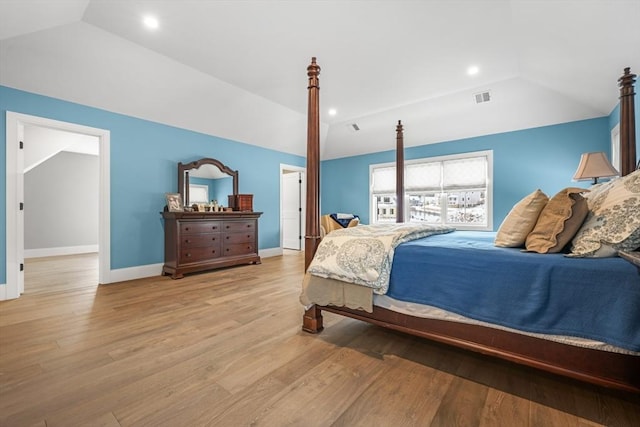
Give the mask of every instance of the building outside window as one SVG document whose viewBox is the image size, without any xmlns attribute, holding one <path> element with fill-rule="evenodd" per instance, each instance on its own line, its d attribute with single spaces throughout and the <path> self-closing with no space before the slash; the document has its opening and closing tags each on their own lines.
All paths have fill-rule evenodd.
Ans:
<svg viewBox="0 0 640 427">
<path fill-rule="evenodd" d="M 405 222 L 421 222 L 454 226 L 459 229 L 492 230 L 492 151 L 483 151 L 446 156 L 418 159 L 405 162 Z M 395 164 L 379 164 L 370 166 L 371 223 L 396 222 Z"/>
</svg>

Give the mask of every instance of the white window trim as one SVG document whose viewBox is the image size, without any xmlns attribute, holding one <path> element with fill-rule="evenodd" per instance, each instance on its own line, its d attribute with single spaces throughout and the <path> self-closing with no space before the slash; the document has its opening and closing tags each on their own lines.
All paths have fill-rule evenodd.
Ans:
<svg viewBox="0 0 640 427">
<path fill-rule="evenodd" d="M 621 167 L 620 162 L 621 161 L 620 154 L 620 124 L 618 123 L 611 131 L 611 162 L 614 167 L 619 172 Z"/>
<path fill-rule="evenodd" d="M 188 204 L 197 203 L 209 203 L 209 188 L 207 185 L 197 184 L 191 184 L 190 182 L 189 187 L 190 187 L 189 191 L 190 199 L 192 199 L 191 195 L 192 193 L 192 189 L 196 188 L 204 191 L 207 195 L 206 200 L 198 201 L 200 200 L 193 200 L 187 201 Z"/>
<path fill-rule="evenodd" d="M 435 162 L 476 157 L 486 156 L 487 160 L 487 192 L 486 196 L 487 200 L 486 208 L 487 220 L 487 224 L 482 226 L 464 225 L 458 228 L 468 230 L 472 230 L 493 231 L 493 150 L 484 150 L 482 151 L 468 152 L 456 154 L 430 157 L 421 158 L 417 159 L 405 160 L 404 165 L 428 162 Z M 395 167 L 396 162 L 386 162 L 388 163 L 369 164 L 369 200 L 370 224 L 376 218 L 375 211 L 375 206 L 373 202 L 373 173 L 374 169 L 382 167 Z M 408 210 L 405 209 L 404 215 L 405 215 L 404 221 L 408 223 Z M 407 206 L 405 194 L 405 206 Z M 396 196 L 394 192 L 391 196 Z"/>
</svg>

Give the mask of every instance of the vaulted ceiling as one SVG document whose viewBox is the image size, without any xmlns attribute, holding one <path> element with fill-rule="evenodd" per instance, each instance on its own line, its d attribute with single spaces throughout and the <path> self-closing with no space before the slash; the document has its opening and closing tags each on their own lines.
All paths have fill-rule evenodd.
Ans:
<svg viewBox="0 0 640 427">
<path fill-rule="evenodd" d="M 307 92 L 306 66 L 315 55 L 321 68 L 321 154 L 323 159 L 394 149 L 396 120 L 403 120 L 407 147 L 609 115 L 618 101 L 617 79 L 625 66 L 640 72 L 640 0 L 433 0 L 429 1 L 193 0 L 1 0 L 0 5 L 0 84 L 217 136 L 300 155 L 305 155 Z M 160 21 L 157 30 L 145 29 L 141 19 L 150 13 Z M 474 94 L 490 91 L 491 102 L 476 104 Z M 471 77 L 466 70 L 474 64 L 480 71 Z M 336 116 L 328 115 L 328 108 L 336 108 Z"/>
</svg>

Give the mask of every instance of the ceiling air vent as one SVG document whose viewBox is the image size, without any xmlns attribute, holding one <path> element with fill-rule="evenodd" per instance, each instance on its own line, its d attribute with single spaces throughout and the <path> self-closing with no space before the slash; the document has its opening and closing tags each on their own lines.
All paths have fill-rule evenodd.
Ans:
<svg viewBox="0 0 640 427">
<path fill-rule="evenodd" d="M 355 132 L 360 130 L 360 127 L 355 123 L 351 123 L 353 124 L 348 124 L 347 126 L 351 131 Z"/>
<path fill-rule="evenodd" d="M 489 102 L 491 100 L 491 96 L 489 91 L 485 91 L 485 92 L 478 93 L 474 95 L 475 101 L 477 104 Z"/>
</svg>

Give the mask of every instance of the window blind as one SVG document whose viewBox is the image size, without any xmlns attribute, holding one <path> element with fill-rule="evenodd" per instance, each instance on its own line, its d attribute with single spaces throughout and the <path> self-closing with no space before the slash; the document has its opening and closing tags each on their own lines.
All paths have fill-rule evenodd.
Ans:
<svg viewBox="0 0 640 427">
<path fill-rule="evenodd" d="M 393 165 L 389 167 L 385 167 L 375 168 L 373 171 L 373 185 L 372 192 L 375 194 L 385 194 L 389 193 L 391 194 L 395 193 L 396 189 L 396 169 Z"/>
<path fill-rule="evenodd" d="M 477 157 L 449 160 L 443 162 L 443 190 L 450 190 L 486 187 L 487 181 L 487 158 L 483 156 Z"/>
<path fill-rule="evenodd" d="M 487 156 L 482 156 L 441 161 L 406 164 L 404 182 L 406 192 L 451 191 L 462 189 L 483 188 L 487 186 Z M 372 193 L 377 194 L 386 194 L 395 192 L 396 177 L 395 166 L 386 166 L 373 169 L 373 184 Z"/>
<path fill-rule="evenodd" d="M 426 163 L 421 163 L 407 164 L 405 167 L 405 191 L 440 191 L 442 178 L 441 162 L 430 162 Z"/>
</svg>

